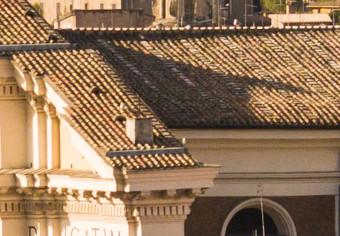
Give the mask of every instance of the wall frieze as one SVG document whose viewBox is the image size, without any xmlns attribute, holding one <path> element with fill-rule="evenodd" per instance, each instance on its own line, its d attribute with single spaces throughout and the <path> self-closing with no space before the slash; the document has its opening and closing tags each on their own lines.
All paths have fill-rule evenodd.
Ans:
<svg viewBox="0 0 340 236">
<path fill-rule="evenodd" d="M 140 193 L 112 193 L 84 191 L 84 192 L 61 190 L 48 191 L 48 189 L 32 189 L 29 188 L 17 190 L 19 200 L 4 200 L 0 201 L 0 217 L 13 216 L 23 216 L 45 215 L 49 217 L 56 216 L 63 216 L 68 215 L 79 216 L 83 215 L 104 218 L 125 218 L 130 219 L 135 217 L 142 218 L 153 218 L 164 217 L 176 219 L 185 218 L 190 212 L 190 206 L 194 198 L 191 195 L 187 196 L 170 196 L 163 193 L 153 193 L 147 196 Z"/>
<path fill-rule="evenodd" d="M 23 90 L 19 88 L 17 84 L 10 83 L 6 83 L 2 84 L 0 82 L 0 98 L 1 100 L 6 99 L 6 100 L 13 99 L 18 99 L 22 100 L 25 99 L 25 94 Z"/>
</svg>

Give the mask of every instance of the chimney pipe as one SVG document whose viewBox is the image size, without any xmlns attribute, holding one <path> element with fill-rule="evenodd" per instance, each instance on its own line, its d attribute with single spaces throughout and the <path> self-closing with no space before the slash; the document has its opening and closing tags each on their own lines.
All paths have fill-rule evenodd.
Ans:
<svg viewBox="0 0 340 236">
<path fill-rule="evenodd" d="M 151 118 L 138 118 L 134 117 L 132 118 L 128 117 L 126 120 L 126 133 L 130 140 L 135 144 L 153 144 L 153 137 L 152 122 Z"/>
</svg>

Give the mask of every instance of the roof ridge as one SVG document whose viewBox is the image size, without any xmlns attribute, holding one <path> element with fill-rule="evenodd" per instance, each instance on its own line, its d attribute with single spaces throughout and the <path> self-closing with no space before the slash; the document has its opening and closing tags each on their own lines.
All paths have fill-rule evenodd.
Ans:
<svg viewBox="0 0 340 236">
<path fill-rule="evenodd" d="M 113 151 L 108 151 L 106 155 L 109 157 L 118 156 L 128 156 L 147 155 L 151 155 L 174 154 L 182 154 L 188 151 L 187 150 L 184 146 L 181 147 L 166 147 L 154 149 L 136 150 L 129 150 L 117 151 L 111 150 Z"/>
<path fill-rule="evenodd" d="M 110 28 L 86 27 L 88 28 L 83 27 L 66 29 L 60 29 L 56 31 L 64 31 L 95 32 L 176 32 L 182 32 L 205 31 L 228 31 L 226 30 L 233 31 L 241 31 L 250 30 L 255 31 L 274 30 L 281 31 L 289 29 L 289 30 L 310 29 L 340 29 L 340 25 L 301 25 L 299 26 L 285 26 L 281 28 L 278 28 L 270 26 L 250 26 L 252 27 L 245 26 L 241 27 L 241 26 L 236 27 L 234 26 L 210 26 L 194 27 L 190 26 L 182 27 L 120 27 Z"/>
<path fill-rule="evenodd" d="M 41 43 L 39 44 L 16 44 L 4 45 L 0 45 L 0 51 L 2 52 L 21 51 L 30 51 L 49 50 L 69 49 L 71 46 L 71 44 L 69 43 Z"/>
<path fill-rule="evenodd" d="M 18 0 L 18 1 L 22 6 L 26 8 L 31 8 L 29 9 L 34 10 L 38 17 L 37 21 L 38 19 L 40 22 L 38 23 L 41 23 L 50 28 L 52 30 L 50 31 L 55 31 L 51 25 L 47 22 L 43 16 L 41 16 L 33 6 L 31 3 L 26 0 Z"/>
</svg>

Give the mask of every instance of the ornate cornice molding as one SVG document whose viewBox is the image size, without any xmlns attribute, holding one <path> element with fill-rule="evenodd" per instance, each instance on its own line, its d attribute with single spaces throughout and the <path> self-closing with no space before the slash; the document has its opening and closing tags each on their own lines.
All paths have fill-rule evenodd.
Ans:
<svg viewBox="0 0 340 236">
<path fill-rule="evenodd" d="M 100 193 L 84 192 L 82 196 L 72 191 L 48 191 L 48 189 L 28 189 L 16 189 L 18 194 L 14 199 L 12 192 L 8 191 L 8 200 L 4 200 L 0 201 L 0 217 L 29 216 L 45 215 L 49 217 L 73 215 L 74 216 L 83 216 L 101 218 L 116 218 L 154 220 L 160 219 L 165 217 L 174 220 L 183 220 L 190 212 L 190 206 L 195 198 L 187 190 L 184 195 L 167 195 L 161 192 L 152 194 L 147 196 L 140 193 Z M 5 194 L 2 199 L 6 199 Z"/>
<path fill-rule="evenodd" d="M 23 90 L 19 88 L 17 84 L 13 83 L 0 83 L 0 100 L 13 100 L 18 99 L 22 100 L 25 99 L 25 94 Z"/>
</svg>

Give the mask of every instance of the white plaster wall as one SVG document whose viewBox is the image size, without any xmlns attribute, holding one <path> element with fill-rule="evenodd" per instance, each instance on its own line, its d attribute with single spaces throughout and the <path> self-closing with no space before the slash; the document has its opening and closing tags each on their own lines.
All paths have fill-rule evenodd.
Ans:
<svg viewBox="0 0 340 236">
<path fill-rule="evenodd" d="M 13 68 L 8 60 L 1 59 L 0 62 L 0 90 L 6 89 L 6 92 L 1 91 L 0 94 L 0 168 L 22 168 L 27 166 L 26 157 L 26 103 L 21 93 L 17 95 L 16 80 L 13 78 L 14 72 Z M 12 90 L 12 93 L 8 92 Z"/>
<path fill-rule="evenodd" d="M 184 220 L 182 221 L 171 221 L 171 219 L 169 219 L 169 220 L 162 223 L 157 221 L 153 222 L 143 222 L 142 220 L 142 224 L 140 227 L 138 236 L 184 236 Z"/>
<path fill-rule="evenodd" d="M 71 29 L 75 27 L 76 27 L 76 18 L 75 16 L 71 16 L 66 19 L 60 22 L 60 28 L 65 29 Z M 58 24 L 56 23 L 53 25 L 56 27 L 58 27 Z"/>
<path fill-rule="evenodd" d="M 14 75 L 14 69 L 11 65 L 8 59 L 0 59 L 0 77 L 2 80 L 10 78 Z"/>
<path fill-rule="evenodd" d="M 60 156 L 61 160 L 60 164 L 62 169 L 67 169 L 88 170 L 93 170 L 93 169 L 83 156 L 77 149 L 74 144 L 72 140 L 72 135 L 69 129 L 69 127 L 64 120 L 61 119 L 60 124 Z"/>
<path fill-rule="evenodd" d="M 215 179 L 215 186 L 206 192 L 204 196 L 258 196 L 258 190 L 262 190 L 266 196 L 292 196 L 315 195 L 338 195 L 338 181 L 340 174 L 340 132 L 332 130 L 326 131 L 317 131 L 299 130 L 293 131 L 271 130 L 239 130 L 215 130 L 203 131 L 187 130 L 175 130 L 174 132 L 179 138 L 186 137 L 186 145 L 195 158 L 205 163 L 221 165 L 219 176 Z"/>
<path fill-rule="evenodd" d="M 26 106 L 25 101 L 21 100 L 5 101 L 0 101 L 0 128 L 1 138 L 0 136 L 1 144 L 1 168 L 22 168 L 27 166 L 26 159 Z"/>
<path fill-rule="evenodd" d="M 339 148 L 325 148 L 317 147 L 295 148 L 264 147 L 260 145 L 256 148 L 224 148 L 220 150 L 210 149 L 191 148 L 189 143 L 189 148 L 194 157 L 206 163 L 216 163 L 222 166 L 220 173 L 226 176 L 221 176 L 215 180 L 215 186 L 207 191 L 205 196 L 256 196 L 261 188 L 265 195 L 276 196 L 330 195 L 334 195 L 338 194 L 338 186 L 337 177 L 323 178 L 318 178 L 317 173 L 324 172 L 326 173 L 339 171 Z M 276 174 L 283 174 L 283 177 L 277 179 Z M 305 174 L 309 177 L 301 177 L 300 174 Z M 267 176 L 261 173 L 269 173 Z M 230 174 L 237 174 L 231 177 Z M 249 173 L 253 176 L 248 177 Z"/>
<path fill-rule="evenodd" d="M 28 232 L 26 224 L 26 221 L 24 217 L 21 217 L 17 218 L 0 218 L 0 222 L 1 226 L 0 227 L 0 236 L 14 236 L 29 235 Z"/>
<path fill-rule="evenodd" d="M 283 147 L 264 147 L 259 144 L 258 147 L 234 147 L 217 149 L 213 148 L 205 148 L 203 149 L 190 147 L 190 141 L 188 144 L 189 149 L 196 159 L 208 163 L 215 163 L 222 165 L 221 172 L 274 172 L 325 171 L 335 171 L 339 170 L 339 148 L 323 147 L 308 147 L 302 148 L 294 147 L 288 148 L 290 147 L 281 148 Z M 248 141 L 244 141 L 245 146 Z"/>
</svg>

